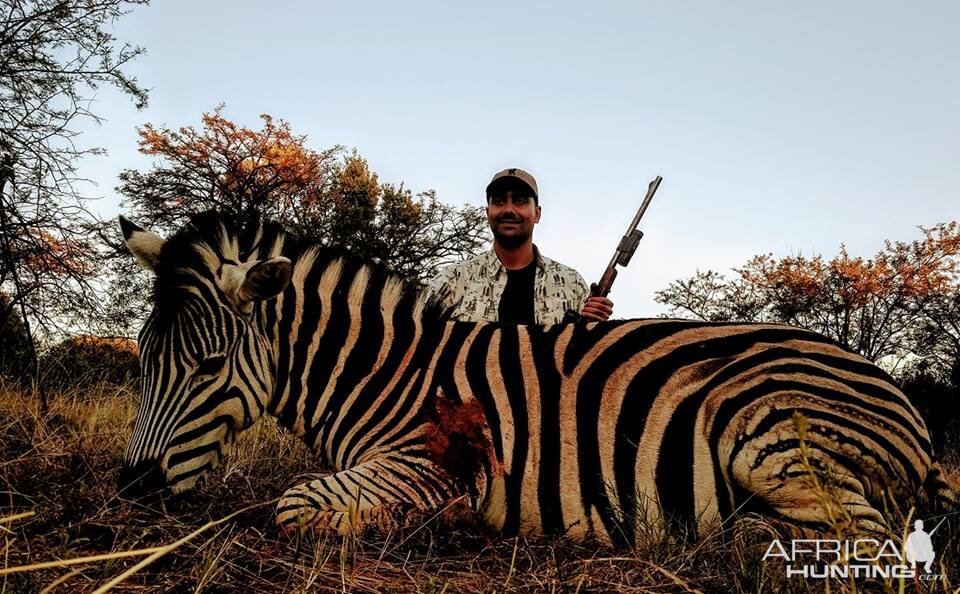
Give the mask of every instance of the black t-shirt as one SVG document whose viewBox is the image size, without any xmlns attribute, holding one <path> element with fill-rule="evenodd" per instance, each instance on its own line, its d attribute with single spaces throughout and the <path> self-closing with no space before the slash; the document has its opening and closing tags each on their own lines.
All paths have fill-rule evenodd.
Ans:
<svg viewBox="0 0 960 594">
<path fill-rule="evenodd" d="M 534 295 L 534 282 L 536 271 L 536 258 L 531 263 L 522 269 L 514 270 L 507 270 L 507 282 L 500 300 L 498 311 L 498 321 L 507 324 L 535 324 Z"/>
</svg>

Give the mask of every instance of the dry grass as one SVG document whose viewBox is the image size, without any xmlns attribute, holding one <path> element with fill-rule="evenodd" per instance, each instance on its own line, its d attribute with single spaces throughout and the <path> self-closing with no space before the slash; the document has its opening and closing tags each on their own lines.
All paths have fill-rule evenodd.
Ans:
<svg viewBox="0 0 960 594">
<path fill-rule="evenodd" d="M 134 395 L 126 388 L 106 386 L 54 395 L 48 416 L 38 414 L 35 395 L 0 385 L 0 592 L 84 592 L 109 589 L 114 592 L 576 592 L 617 591 L 672 592 L 822 592 L 827 583 L 785 579 L 782 566 L 760 560 L 775 531 L 770 523 L 757 519 L 742 521 L 726 532 L 683 540 L 654 530 L 635 550 L 609 551 L 598 546 L 559 539 L 498 538 L 479 531 L 454 527 L 437 519 L 386 535 L 369 535 L 359 539 L 284 536 L 274 524 L 272 503 L 300 474 L 317 471 L 306 448 L 269 422 L 261 423 L 242 437 L 233 456 L 191 495 L 157 510 L 117 499 L 115 485 L 122 449 L 134 411 Z M 931 588 L 914 581 L 894 581 L 863 583 L 831 582 L 830 591 L 951 591 L 951 581 L 938 582 Z M 952 579 L 960 569 L 957 546 L 945 527 L 936 536 L 940 568 Z"/>
</svg>

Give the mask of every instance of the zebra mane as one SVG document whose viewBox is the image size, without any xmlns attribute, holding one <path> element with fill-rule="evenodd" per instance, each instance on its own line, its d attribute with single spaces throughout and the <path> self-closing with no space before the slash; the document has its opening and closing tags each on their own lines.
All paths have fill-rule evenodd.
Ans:
<svg viewBox="0 0 960 594">
<path fill-rule="evenodd" d="M 295 266 L 298 260 L 309 253 L 313 266 L 327 267 L 339 260 L 342 277 L 367 274 L 369 287 L 388 288 L 396 297 L 398 303 L 407 303 L 413 312 L 421 312 L 424 320 L 446 321 L 449 317 L 449 309 L 434 301 L 422 302 L 421 287 L 397 274 L 386 265 L 362 258 L 342 247 L 325 245 L 307 241 L 288 231 L 277 221 L 254 222 L 242 225 L 227 215 L 211 210 L 191 216 L 185 224 L 166 240 L 157 264 L 153 295 L 157 311 L 175 313 L 190 293 L 183 289 L 196 283 L 198 277 L 213 280 L 223 264 L 237 264 L 253 260 L 282 256 L 289 258 Z"/>
</svg>

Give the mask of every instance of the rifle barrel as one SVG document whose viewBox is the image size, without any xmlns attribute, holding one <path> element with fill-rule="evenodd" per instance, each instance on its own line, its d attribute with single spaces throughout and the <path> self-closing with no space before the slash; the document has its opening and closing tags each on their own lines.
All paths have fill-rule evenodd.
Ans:
<svg viewBox="0 0 960 594">
<path fill-rule="evenodd" d="M 662 177 L 658 175 L 654 180 L 650 182 L 647 193 L 628 230 L 629 233 L 636 229 L 659 186 L 662 180 Z"/>
<path fill-rule="evenodd" d="M 644 199 L 639 209 L 636 213 L 630 225 L 627 230 L 626 235 L 630 235 L 638 227 L 639 223 L 658 188 L 662 180 L 661 176 L 657 175 L 655 179 L 651 181 Z M 620 256 L 620 250 L 615 250 L 606 270 L 616 267 L 617 262 Z M 608 286 L 606 289 L 609 290 Z"/>
</svg>

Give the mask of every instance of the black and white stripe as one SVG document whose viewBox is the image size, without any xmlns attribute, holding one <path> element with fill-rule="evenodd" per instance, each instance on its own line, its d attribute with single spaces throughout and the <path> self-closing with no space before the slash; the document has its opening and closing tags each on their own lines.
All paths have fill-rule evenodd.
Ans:
<svg viewBox="0 0 960 594">
<path fill-rule="evenodd" d="M 221 457 L 231 438 L 266 410 L 338 471 L 288 490 L 279 507 L 279 520 L 290 527 L 302 523 L 341 529 L 393 520 L 396 511 L 427 511 L 468 490 L 488 523 L 506 532 L 592 535 L 611 542 L 632 543 L 641 524 L 704 525 L 744 510 L 776 515 L 814 529 L 826 526 L 826 511 L 809 490 L 811 468 L 824 469 L 837 480 L 839 499 L 863 529 L 883 526 L 883 500 L 913 497 L 936 477 L 927 430 L 914 408 L 884 371 L 819 335 L 793 327 L 655 319 L 524 327 L 450 321 L 416 292 L 382 270 L 297 243 L 275 226 L 237 233 L 215 216 L 206 214 L 165 242 L 125 222 L 125 236 L 137 257 L 157 271 L 157 306 L 140 336 L 145 381 L 142 407 L 125 456 L 127 476 L 161 471 L 166 484 L 183 489 Z M 477 429 L 489 438 L 489 459 L 476 460 L 480 477 L 462 476 L 436 448 L 438 435 L 453 439 L 464 427 L 450 425 L 437 411 L 441 400 L 454 410 L 483 410 Z M 285 287 L 263 286 L 250 276 L 272 268 Z M 806 421 L 806 462 L 800 455 L 797 413 Z"/>
</svg>

